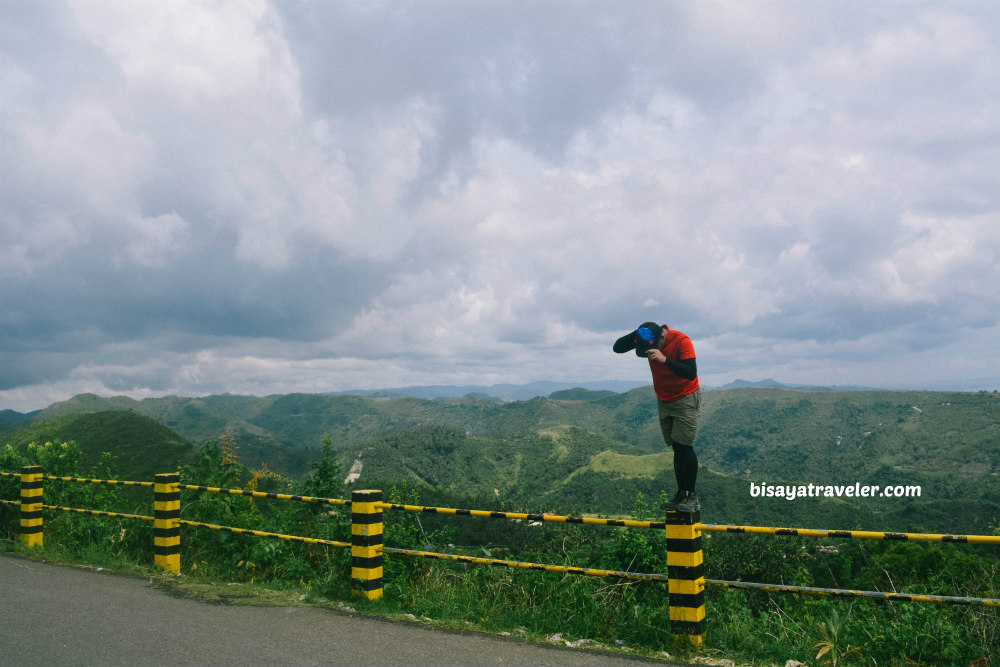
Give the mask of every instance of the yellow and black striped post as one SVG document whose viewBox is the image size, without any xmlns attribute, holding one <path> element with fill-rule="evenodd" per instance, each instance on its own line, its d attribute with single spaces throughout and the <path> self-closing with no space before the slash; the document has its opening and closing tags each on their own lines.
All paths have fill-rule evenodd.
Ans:
<svg viewBox="0 0 1000 667">
<path fill-rule="evenodd" d="M 351 539 L 352 569 L 352 593 L 370 600 L 379 600 L 383 594 L 383 511 L 379 504 L 382 500 L 382 490 L 358 490 L 352 492 L 352 535 Z"/>
<path fill-rule="evenodd" d="M 675 639 L 685 633 L 694 646 L 701 646 L 704 634 L 705 616 L 704 595 L 705 585 L 701 530 L 696 527 L 700 520 L 700 511 L 690 512 L 667 511 L 665 520 L 666 527 L 669 603 L 669 616 Z"/>
<path fill-rule="evenodd" d="M 25 466 L 21 468 L 20 511 L 20 531 L 22 543 L 29 547 L 43 548 L 43 516 L 42 512 L 43 496 L 43 469 L 39 466 Z"/>
<path fill-rule="evenodd" d="M 178 473 L 156 474 L 154 484 L 154 562 L 156 566 L 168 572 L 180 575 L 180 525 L 178 521 L 180 514 L 180 492 L 179 487 L 180 477 Z"/>
</svg>

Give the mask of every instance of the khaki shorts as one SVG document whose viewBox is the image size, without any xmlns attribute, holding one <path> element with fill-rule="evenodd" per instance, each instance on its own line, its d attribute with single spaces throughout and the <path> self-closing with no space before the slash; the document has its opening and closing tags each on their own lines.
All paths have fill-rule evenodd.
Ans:
<svg viewBox="0 0 1000 667">
<path fill-rule="evenodd" d="M 658 401 L 658 413 L 661 430 L 664 440 L 668 447 L 675 445 L 693 446 L 696 436 L 701 407 L 701 390 L 699 389 L 672 402 Z"/>
</svg>

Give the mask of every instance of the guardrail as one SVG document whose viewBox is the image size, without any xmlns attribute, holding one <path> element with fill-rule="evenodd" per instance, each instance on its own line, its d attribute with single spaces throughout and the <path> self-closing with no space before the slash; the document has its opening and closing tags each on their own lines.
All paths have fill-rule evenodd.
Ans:
<svg viewBox="0 0 1000 667">
<path fill-rule="evenodd" d="M 178 473 L 156 475 L 155 482 L 142 482 L 46 476 L 39 466 L 25 466 L 20 474 L 0 471 L 0 475 L 20 478 L 20 501 L 0 500 L 3 504 L 20 505 L 20 533 L 23 544 L 41 549 L 43 545 L 43 509 L 154 522 L 154 565 L 168 572 L 180 574 L 180 526 L 186 526 L 351 549 L 352 593 L 374 601 L 383 597 L 383 559 L 385 554 L 438 559 L 455 562 L 644 581 L 668 582 L 670 628 L 675 637 L 686 635 L 693 644 L 700 646 L 705 636 L 705 587 L 734 588 L 841 597 L 855 597 L 919 603 L 954 604 L 1000 607 L 1000 599 L 862 591 L 706 579 L 702 545 L 702 532 L 902 541 L 1000 545 L 1000 536 L 933 534 L 718 525 L 700 523 L 700 512 L 667 512 L 663 522 L 475 510 L 385 503 L 379 490 L 354 490 L 351 500 L 282 494 L 182 484 Z M 575 567 L 457 555 L 391 547 L 383 544 L 383 512 L 389 510 L 484 518 L 664 530 L 667 544 L 667 573 L 643 573 Z M 351 507 L 351 540 L 344 542 L 210 524 L 182 519 L 180 503 L 181 490 L 186 490 Z M 154 487 L 154 516 L 115 513 L 101 510 L 54 506 L 43 504 L 44 480 L 130 486 Z"/>
</svg>

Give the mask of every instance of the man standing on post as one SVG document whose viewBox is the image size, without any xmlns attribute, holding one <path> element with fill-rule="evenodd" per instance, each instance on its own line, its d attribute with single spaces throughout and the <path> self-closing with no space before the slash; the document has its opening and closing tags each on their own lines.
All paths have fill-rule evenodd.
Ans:
<svg viewBox="0 0 1000 667">
<path fill-rule="evenodd" d="M 665 443 L 673 449 L 675 474 L 678 490 L 674 498 L 664 505 L 664 510 L 692 512 L 701 508 L 694 491 L 699 463 L 693 447 L 696 435 L 701 406 L 701 394 L 698 381 L 695 351 L 690 338 L 683 333 L 652 322 L 646 322 L 630 333 L 618 339 L 613 346 L 614 353 L 623 353 L 634 349 L 637 356 L 647 357 L 652 373 L 654 389 L 658 400 L 658 413 L 661 430 Z"/>
</svg>

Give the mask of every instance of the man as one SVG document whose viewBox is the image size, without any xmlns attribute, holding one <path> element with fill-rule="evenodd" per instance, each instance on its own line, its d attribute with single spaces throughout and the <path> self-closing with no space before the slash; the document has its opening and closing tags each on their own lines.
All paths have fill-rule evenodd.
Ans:
<svg viewBox="0 0 1000 667">
<path fill-rule="evenodd" d="M 658 400 L 658 413 L 661 430 L 665 443 L 673 449 L 675 474 L 678 490 L 674 498 L 662 507 L 668 511 L 694 511 L 701 508 L 695 494 L 698 460 L 693 447 L 696 435 L 701 405 L 701 398 L 694 347 L 689 337 L 681 332 L 648 321 L 630 333 L 618 339 L 613 346 L 614 353 L 623 353 L 634 349 L 637 356 L 647 357 L 652 373 L 654 389 Z"/>
</svg>

